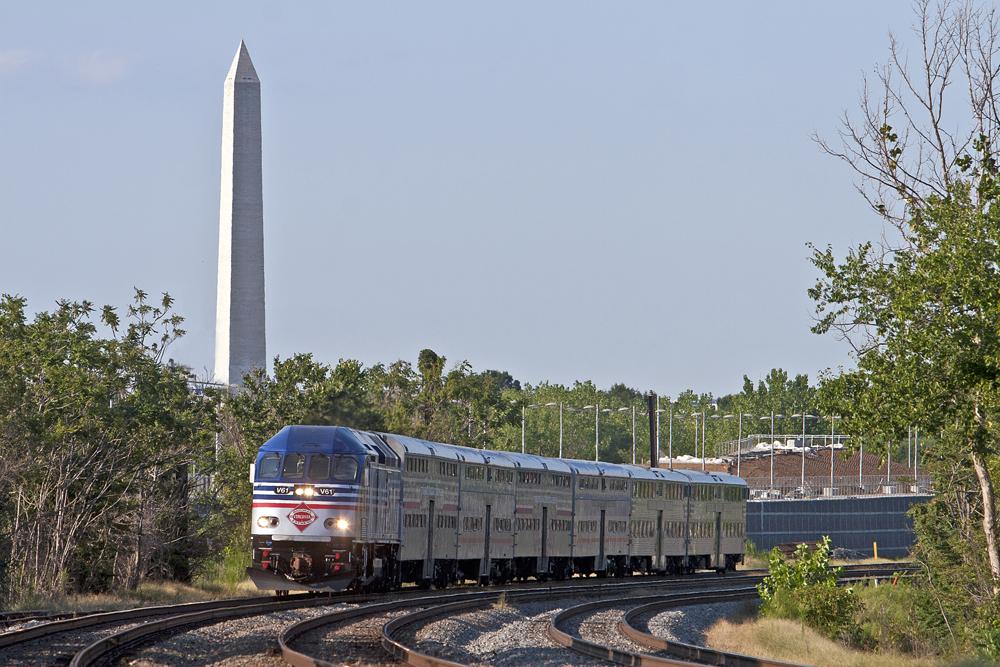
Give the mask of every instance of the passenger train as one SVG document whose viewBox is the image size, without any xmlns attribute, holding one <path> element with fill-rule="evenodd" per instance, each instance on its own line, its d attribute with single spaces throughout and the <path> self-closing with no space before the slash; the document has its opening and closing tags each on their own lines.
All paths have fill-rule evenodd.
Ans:
<svg viewBox="0 0 1000 667">
<path fill-rule="evenodd" d="M 622 576 L 634 573 L 681 574 L 699 569 L 732 570 L 744 559 L 747 486 L 741 478 L 725 474 L 570 460 L 453 446 L 397 435 L 326 426 L 287 426 L 262 446 L 249 473 L 253 489 L 252 526 L 252 564 L 246 571 L 259 589 L 281 591 L 299 590 L 396 589 L 405 582 L 442 587 L 464 580 L 498 584 L 529 577 L 562 580 L 573 575 Z"/>
</svg>

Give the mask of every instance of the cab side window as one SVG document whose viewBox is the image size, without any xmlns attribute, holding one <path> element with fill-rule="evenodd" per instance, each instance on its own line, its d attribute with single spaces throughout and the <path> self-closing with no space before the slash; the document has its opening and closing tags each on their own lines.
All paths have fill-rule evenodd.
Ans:
<svg viewBox="0 0 1000 667">
<path fill-rule="evenodd" d="M 279 473 L 281 460 L 281 455 L 276 453 L 269 453 L 262 457 L 257 467 L 257 477 L 260 479 L 273 479 L 277 478 Z"/>
</svg>

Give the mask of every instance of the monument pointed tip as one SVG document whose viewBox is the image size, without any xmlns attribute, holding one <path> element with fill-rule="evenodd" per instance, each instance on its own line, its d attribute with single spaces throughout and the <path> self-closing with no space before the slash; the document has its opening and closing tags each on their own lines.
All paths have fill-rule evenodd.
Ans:
<svg viewBox="0 0 1000 667">
<path fill-rule="evenodd" d="M 227 76 L 227 81 L 231 80 L 237 83 L 260 83 L 259 79 L 251 60 L 244 41 L 242 38 L 230 70 Z"/>
</svg>

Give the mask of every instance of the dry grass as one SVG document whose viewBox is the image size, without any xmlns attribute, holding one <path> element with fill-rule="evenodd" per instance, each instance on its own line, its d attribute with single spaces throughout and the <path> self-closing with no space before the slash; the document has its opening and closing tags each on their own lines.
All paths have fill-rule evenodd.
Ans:
<svg viewBox="0 0 1000 667">
<path fill-rule="evenodd" d="M 111 593 L 75 596 L 39 597 L 28 598 L 13 606 L 12 610 L 44 609 L 56 611 L 83 611 L 112 610 L 200 601 L 224 598 L 247 597 L 263 594 L 248 579 L 231 587 L 221 584 L 202 584 L 197 587 L 174 582 L 154 582 L 141 584 L 135 591 L 120 591 Z"/>
<path fill-rule="evenodd" d="M 942 667 L 948 665 L 963 665 L 968 667 L 989 664 L 973 660 L 964 660 L 959 663 L 948 662 L 935 658 L 916 658 L 910 655 L 883 652 L 877 654 L 852 650 L 826 638 L 798 622 L 782 619 L 766 618 L 744 622 L 721 620 L 711 627 L 706 635 L 707 646 L 720 650 L 774 660 L 824 667 Z"/>
<path fill-rule="evenodd" d="M 737 565 L 737 570 L 767 570 L 769 566 L 767 559 L 751 556 L 749 554 L 744 556 L 744 562 Z"/>
<path fill-rule="evenodd" d="M 735 623 L 724 620 L 718 622 L 707 632 L 707 642 L 710 647 L 721 650 L 775 660 L 826 667 L 937 667 L 941 662 L 916 659 L 911 656 L 866 653 L 851 650 L 820 635 L 811 629 L 789 620 L 765 618 L 755 622 Z"/>
</svg>

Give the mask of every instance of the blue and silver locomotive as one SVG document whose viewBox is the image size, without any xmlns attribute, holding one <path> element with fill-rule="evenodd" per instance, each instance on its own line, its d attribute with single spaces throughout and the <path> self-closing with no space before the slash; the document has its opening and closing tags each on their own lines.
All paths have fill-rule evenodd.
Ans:
<svg viewBox="0 0 1000 667">
<path fill-rule="evenodd" d="M 372 584 L 393 585 L 391 574 L 399 544 L 399 499 L 402 483 L 402 458 L 378 435 L 341 427 L 287 426 L 262 446 L 250 473 L 253 486 L 252 532 L 253 565 L 247 572 L 258 588 L 277 590 L 338 590 Z"/>
</svg>

